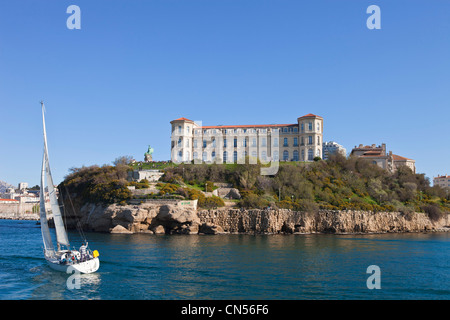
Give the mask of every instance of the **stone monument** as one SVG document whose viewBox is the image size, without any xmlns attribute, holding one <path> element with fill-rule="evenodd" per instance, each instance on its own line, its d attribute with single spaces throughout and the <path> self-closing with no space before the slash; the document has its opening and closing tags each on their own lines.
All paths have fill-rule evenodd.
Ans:
<svg viewBox="0 0 450 320">
<path fill-rule="evenodd" d="M 150 145 L 148 147 L 148 151 L 144 154 L 144 158 L 145 162 L 149 162 L 153 161 L 152 158 L 153 148 L 152 149 Z"/>
</svg>

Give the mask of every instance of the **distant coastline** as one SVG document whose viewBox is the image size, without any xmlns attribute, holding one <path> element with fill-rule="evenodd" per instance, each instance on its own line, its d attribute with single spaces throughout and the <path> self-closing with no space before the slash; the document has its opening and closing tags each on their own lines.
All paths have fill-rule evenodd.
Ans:
<svg viewBox="0 0 450 320">
<path fill-rule="evenodd" d="M 21 213 L 1 212 L 0 215 L 0 219 L 11 220 L 39 220 L 39 215 L 36 213 Z"/>
</svg>

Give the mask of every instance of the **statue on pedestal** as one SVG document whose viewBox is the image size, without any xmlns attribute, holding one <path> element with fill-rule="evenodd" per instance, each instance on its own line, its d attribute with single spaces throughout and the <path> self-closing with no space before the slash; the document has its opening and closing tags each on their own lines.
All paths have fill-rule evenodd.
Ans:
<svg viewBox="0 0 450 320">
<path fill-rule="evenodd" d="M 148 151 L 144 154 L 144 158 L 145 162 L 149 162 L 153 161 L 152 158 L 153 148 L 152 149 L 150 145 L 148 147 Z"/>
</svg>

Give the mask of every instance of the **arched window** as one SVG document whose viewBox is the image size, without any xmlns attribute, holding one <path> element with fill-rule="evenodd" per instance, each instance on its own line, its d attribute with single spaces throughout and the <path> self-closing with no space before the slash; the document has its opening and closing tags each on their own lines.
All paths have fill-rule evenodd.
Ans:
<svg viewBox="0 0 450 320">
<path fill-rule="evenodd" d="M 313 160 L 314 156 L 314 153 L 312 149 L 309 149 L 308 152 L 308 160 L 311 160 L 309 161 Z"/>
<path fill-rule="evenodd" d="M 305 161 L 305 152 L 303 148 L 301 151 L 301 160 L 304 161 Z"/>
<path fill-rule="evenodd" d="M 195 152 L 193 154 L 193 158 L 195 161 L 198 157 L 198 154 L 199 153 Z"/>
<path fill-rule="evenodd" d="M 233 154 L 233 161 L 236 162 L 237 162 L 238 155 L 237 151 L 234 151 Z"/>
<path fill-rule="evenodd" d="M 216 154 L 214 150 L 212 153 L 212 161 L 214 161 L 216 156 Z"/>
<path fill-rule="evenodd" d="M 227 160 L 227 156 L 228 158 L 227 153 L 227 151 L 224 151 L 223 154 L 223 161 L 226 162 Z"/>
<path fill-rule="evenodd" d="M 284 161 L 288 161 L 289 159 L 289 153 L 286 149 L 283 153 L 283 159 Z"/>
<path fill-rule="evenodd" d="M 262 151 L 261 154 L 261 158 L 263 161 L 267 161 L 267 155 L 266 151 Z"/>
<path fill-rule="evenodd" d="M 293 155 L 293 160 L 295 161 L 299 161 L 299 154 L 297 150 L 294 150 Z"/>
<path fill-rule="evenodd" d="M 279 152 L 278 151 L 274 151 L 273 154 L 273 160 L 275 161 L 279 161 Z"/>
<path fill-rule="evenodd" d="M 205 163 L 207 160 L 207 152 L 205 152 L 207 151 L 203 152 L 202 157 L 202 159 Z"/>
</svg>

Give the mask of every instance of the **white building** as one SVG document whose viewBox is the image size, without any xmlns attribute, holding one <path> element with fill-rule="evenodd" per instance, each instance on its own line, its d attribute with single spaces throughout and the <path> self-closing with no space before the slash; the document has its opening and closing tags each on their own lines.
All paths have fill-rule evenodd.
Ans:
<svg viewBox="0 0 450 320">
<path fill-rule="evenodd" d="M 20 182 L 18 186 L 18 189 L 22 191 L 26 191 L 24 190 L 28 189 L 28 183 L 24 182 Z"/>
<path fill-rule="evenodd" d="M 251 125 L 229 125 L 205 126 L 185 118 L 181 118 L 171 121 L 172 128 L 171 145 L 171 161 L 176 162 L 196 162 L 239 163 L 248 156 L 251 159 L 258 159 L 262 162 L 279 161 L 312 161 L 316 157 L 322 157 L 323 118 L 312 113 L 298 118 L 296 123 L 286 124 Z"/>
<path fill-rule="evenodd" d="M 439 186 L 442 188 L 450 189 L 450 175 L 444 175 L 442 176 L 438 176 L 433 178 L 433 186 Z"/>
<path fill-rule="evenodd" d="M 133 171 L 128 171 L 128 181 L 136 181 L 138 182 L 144 179 L 145 179 L 150 182 L 155 182 L 159 180 L 164 174 L 162 171 L 158 170 L 135 170 Z"/>
<path fill-rule="evenodd" d="M 331 142 L 324 142 L 322 147 L 323 159 L 326 160 L 328 159 L 329 155 L 335 154 L 338 153 L 342 154 L 345 158 L 346 154 L 346 148 L 345 148 L 341 145 L 333 141 L 329 141 Z"/>
</svg>

